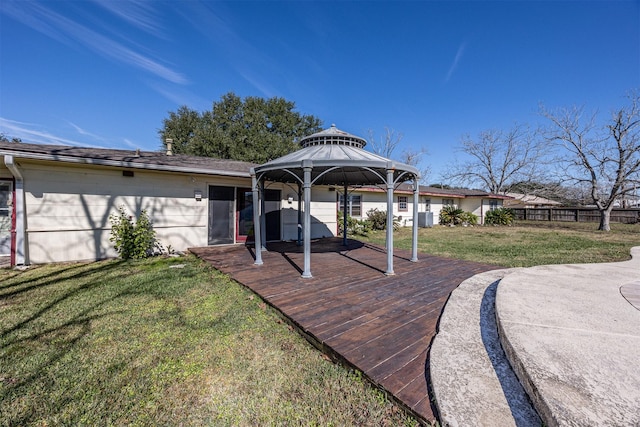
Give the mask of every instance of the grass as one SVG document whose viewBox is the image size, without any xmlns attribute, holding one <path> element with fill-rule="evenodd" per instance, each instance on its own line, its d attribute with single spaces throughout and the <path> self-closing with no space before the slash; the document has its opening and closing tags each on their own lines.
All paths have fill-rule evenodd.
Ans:
<svg viewBox="0 0 640 427">
<path fill-rule="evenodd" d="M 179 258 L 157 258 L 141 261 L 112 261 L 38 266 L 24 271 L 0 269 L 0 426 L 35 425 L 240 425 L 413 425 L 418 424 L 355 373 L 328 361 L 275 314 L 260 298 L 193 257 Z M 611 233 L 597 232 L 595 224 L 530 222 L 510 227 L 436 227 L 418 230 L 420 252 L 512 267 L 559 263 L 608 262 L 629 259 L 629 248 L 640 245 L 640 225 L 613 224 Z M 411 229 L 407 228 L 394 233 L 395 247 L 411 249 Z M 363 240 L 384 245 L 385 232 L 372 234 Z"/>
<path fill-rule="evenodd" d="M 114 260 L 87 264 L 65 264 L 38 266 L 24 271 L 0 269 L 0 426 L 88 425 L 234 425 L 415 425 L 416 421 L 405 414 L 357 374 L 329 361 L 297 334 L 257 297 L 194 257 L 122 262 Z"/>
<path fill-rule="evenodd" d="M 419 252 L 448 257 L 475 261 L 509 267 L 524 267 L 549 264 L 572 263 L 613 262 L 630 259 L 630 247 L 640 246 L 640 224 L 612 224 L 612 232 L 596 232 L 597 224 L 587 223 L 533 222 L 520 222 L 514 226 L 508 227 L 477 226 L 473 227 L 446 227 L 420 228 L 418 242 Z M 406 227 L 394 233 L 394 247 L 411 250 L 411 227 Z M 385 246 L 385 231 L 371 233 L 361 240 Z"/>
</svg>

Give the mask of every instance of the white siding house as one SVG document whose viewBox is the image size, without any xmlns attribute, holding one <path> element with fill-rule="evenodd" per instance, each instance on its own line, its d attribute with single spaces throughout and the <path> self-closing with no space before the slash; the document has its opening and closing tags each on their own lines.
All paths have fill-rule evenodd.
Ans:
<svg viewBox="0 0 640 427">
<path fill-rule="evenodd" d="M 160 245 L 182 251 L 190 247 L 242 243 L 252 238 L 251 192 L 250 163 L 189 156 L 168 155 L 156 152 L 140 152 L 15 143 L 0 143 L 0 257 L 11 257 L 11 265 L 67 261 L 94 260 L 117 256 L 110 239 L 111 226 L 109 216 L 116 213 L 120 205 L 136 218 L 143 209 L 149 214 Z M 274 183 L 268 186 L 265 207 L 267 225 L 266 240 L 293 240 L 297 238 L 297 201 L 289 204 L 288 196 L 291 192 L 287 185 Z M 311 235 L 315 238 L 334 236 L 336 228 L 335 194 L 324 187 L 313 188 Z"/>
<path fill-rule="evenodd" d="M 488 211 L 502 206 L 503 200 L 509 197 L 487 193 L 482 191 L 463 189 L 441 189 L 433 187 L 420 186 L 418 212 L 431 212 L 433 216 L 433 224 L 438 224 L 440 210 L 447 205 L 453 205 L 478 216 L 480 225 L 484 222 L 484 217 Z M 386 211 L 386 194 L 383 189 L 375 187 L 362 187 L 349 189 L 348 202 L 355 204 L 359 202 L 359 206 L 348 206 L 351 210 L 355 209 L 360 215 L 351 215 L 359 219 L 366 219 L 368 211 L 375 209 Z M 394 191 L 394 216 L 399 217 L 401 226 L 412 226 L 413 201 L 413 188 L 408 184 L 402 184 Z"/>
</svg>

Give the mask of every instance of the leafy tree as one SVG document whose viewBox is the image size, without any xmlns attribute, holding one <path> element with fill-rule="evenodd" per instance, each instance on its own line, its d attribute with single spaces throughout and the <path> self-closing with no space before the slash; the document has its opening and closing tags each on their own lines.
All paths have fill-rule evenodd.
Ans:
<svg viewBox="0 0 640 427">
<path fill-rule="evenodd" d="M 614 111 L 608 121 L 603 125 L 597 125 L 595 113 L 587 116 L 582 108 L 560 109 L 554 113 L 542 108 L 542 115 L 550 121 L 550 125 L 544 134 L 547 140 L 556 144 L 561 149 L 557 160 L 559 165 L 558 172 L 564 181 L 587 187 L 591 198 L 600 212 L 599 230 L 610 231 L 610 214 L 616 203 L 635 190 L 640 184 L 640 91 L 635 91 L 628 95 L 629 104 Z"/>
<path fill-rule="evenodd" d="M 268 99 L 257 97 L 247 97 L 243 99 L 231 92 L 222 96 L 220 101 L 213 103 L 212 110 L 200 113 L 185 106 L 180 107 L 177 112 L 170 112 L 168 118 L 164 119 L 163 126 L 159 134 L 165 146 L 167 137 L 173 139 L 173 151 L 177 154 L 186 154 L 263 163 L 294 151 L 298 148 L 294 140 L 321 130 L 321 120 L 311 115 L 303 115 L 295 111 L 295 104 L 282 98 L 275 97 Z"/>
</svg>

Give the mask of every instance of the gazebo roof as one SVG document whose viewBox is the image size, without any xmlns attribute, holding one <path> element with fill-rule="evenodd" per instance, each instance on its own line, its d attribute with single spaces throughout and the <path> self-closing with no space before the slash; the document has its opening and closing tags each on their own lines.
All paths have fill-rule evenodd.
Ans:
<svg viewBox="0 0 640 427">
<path fill-rule="evenodd" d="M 393 161 L 365 150 L 361 147 L 367 144 L 364 139 L 340 130 L 333 125 L 330 128 L 303 138 L 300 143 L 303 148 L 299 150 L 259 166 L 254 169 L 258 179 L 264 178 L 271 181 L 284 182 L 303 182 L 303 167 L 308 166 L 312 167 L 312 181 L 314 185 L 355 185 L 382 184 L 386 182 L 387 170 L 394 170 L 394 181 L 401 182 L 417 177 L 419 173 L 415 167 L 402 163 Z"/>
</svg>

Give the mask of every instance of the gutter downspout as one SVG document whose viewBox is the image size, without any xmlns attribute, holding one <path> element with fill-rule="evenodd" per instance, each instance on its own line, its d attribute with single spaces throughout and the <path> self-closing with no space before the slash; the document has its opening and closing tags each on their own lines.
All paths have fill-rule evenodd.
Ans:
<svg viewBox="0 0 640 427">
<path fill-rule="evenodd" d="M 15 180 L 15 197 L 14 204 L 16 219 L 16 230 L 15 259 L 16 265 L 28 265 L 28 261 L 25 236 L 26 236 L 25 215 L 24 190 L 24 179 L 16 163 L 15 163 L 13 155 L 4 155 L 4 161 L 5 165 L 12 174 Z"/>
</svg>

